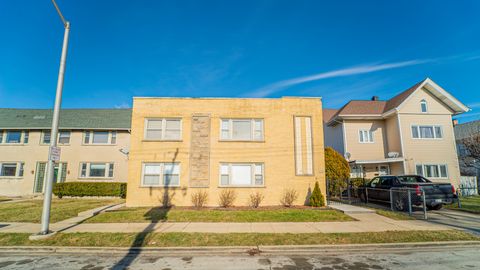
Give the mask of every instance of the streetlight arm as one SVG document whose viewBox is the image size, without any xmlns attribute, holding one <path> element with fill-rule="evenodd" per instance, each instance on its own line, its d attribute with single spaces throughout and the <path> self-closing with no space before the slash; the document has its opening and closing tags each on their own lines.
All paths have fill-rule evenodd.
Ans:
<svg viewBox="0 0 480 270">
<path fill-rule="evenodd" d="M 63 23 L 66 28 L 69 24 L 65 19 L 60 10 L 56 2 L 54 1 L 56 0 L 52 0 L 52 2 Z"/>
</svg>

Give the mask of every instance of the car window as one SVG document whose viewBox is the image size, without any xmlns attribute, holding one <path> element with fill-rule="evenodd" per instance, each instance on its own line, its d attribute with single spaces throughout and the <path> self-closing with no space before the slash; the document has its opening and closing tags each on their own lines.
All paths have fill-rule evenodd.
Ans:
<svg viewBox="0 0 480 270">
<path fill-rule="evenodd" d="M 399 181 L 403 183 L 428 183 L 431 182 L 427 179 L 423 177 L 419 176 L 398 176 Z"/>
<path fill-rule="evenodd" d="M 371 179 L 373 180 L 369 183 L 369 187 L 377 187 L 379 186 L 380 178 L 376 177 L 378 178 Z"/>
<path fill-rule="evenodd" d="M 393 177 L 382 177 L 380 183 L 381 186 L 392 186 L 393 182 Z"/>
</svg>

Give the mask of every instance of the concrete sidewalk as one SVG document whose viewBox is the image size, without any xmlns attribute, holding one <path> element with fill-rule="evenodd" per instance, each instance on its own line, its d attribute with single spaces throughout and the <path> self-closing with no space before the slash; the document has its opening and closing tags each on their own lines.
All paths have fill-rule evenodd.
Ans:
<svg viewBox="0 0 480 270">
<path fill-rule="evenodd" d="M 55 231 L 61 231 L 66 233 L 79 232 L 107 232 L 111 233 L 118 232 L 128 233 L 151 232 L 173 232 L 226 233 L 339 233 L 362 232 L 400 231 L 417 230 L 447 230 L 453 228 L 441 225 L 436 225 L 420 220 L 393 220 L 379 215 L 375 213 L 347 213 L 357 221 L 339 222 L 272 222 L 250 223 L 210 222 L 173 222 L 151 223 L 84 223 L 76 225 L 72 224 L 66 228 L 64 222 L 52 224 L 51 229 Z M 40 224 L 28 223 L 0 223 L 0 233 L 37 233 L 40 229 Z"/>
</svg>

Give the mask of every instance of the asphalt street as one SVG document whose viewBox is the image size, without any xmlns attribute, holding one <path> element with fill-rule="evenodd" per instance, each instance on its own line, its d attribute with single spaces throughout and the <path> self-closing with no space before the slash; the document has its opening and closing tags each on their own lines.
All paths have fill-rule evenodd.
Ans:
<svg viewBox="0 0 480 270">
<path fill-rule="evenodd" d="M 65 254 L 57 253 L 53 255 L 45 254 L 12 254 L 0 253 L 0 269 L 73 269 L 92 270 L 115 269 L 159 269 L 163 270 L 182 269 L 269 269 L 283 270 L 294 269 L 349 270 L 384 269 L 419 269 L 423 270 L 432 269 L 438 270 L 447 269 L 480 269 L 479 246 L 478 246 L 421 248 L 403 249 L 398 250 L 389 248 L 383 249 L 359 251 L 340 250 L 333 252 L 305 252 L 301 254 L 294 252 L 290 255 L 282 254 L 263 254 L 251 255 L 247 254 L 227 255 L 195 255 L 191 256 L 185 255 L 175 256 L 148 254 L 139 254 L 124 256 L 105 253 L 101 254 Z"/>
</svg>

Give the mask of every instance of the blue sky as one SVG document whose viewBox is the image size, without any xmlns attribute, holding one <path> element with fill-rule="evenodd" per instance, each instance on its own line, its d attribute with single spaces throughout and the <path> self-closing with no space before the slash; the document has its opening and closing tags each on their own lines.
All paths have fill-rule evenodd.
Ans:
<svg viewBox="0 0 480 270">
<path fill-rule="evenodd" d="M 57 0 L 65 16 L 71 23 L 71 35 L 62 107 L 67 108 L 102 108 L 131 106 L 132 96 L 213 96 L 244 97 L 323 96 L 324 107 L 337 108 L 351 99 L 368 99 L 374 94 L 387 99 L 428 76 L 473 109 L 460 117 L 461 122 L 480 118 L 480 1 L 279 1 L 108 1 L 77 1 Z M 0 1 L 0 107 L 27 108 L 48 108 L 53 106 L 63 33 L 63 27 L 50 1 L 46 0 Z"/>
</svg>

